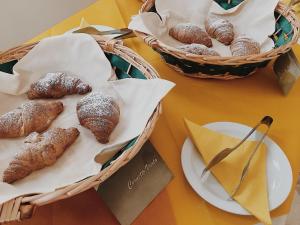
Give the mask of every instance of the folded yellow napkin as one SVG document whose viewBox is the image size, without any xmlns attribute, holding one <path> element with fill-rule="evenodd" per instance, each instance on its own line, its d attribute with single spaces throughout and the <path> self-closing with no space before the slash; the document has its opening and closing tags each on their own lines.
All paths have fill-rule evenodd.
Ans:
<svg viewBox="0 0 300 225">
<path fill-rule="evenodd" d="M 263 144 L 252 159 L 248 172 L 237 193 L 234 198 L 239 204 L 266 225 L 270 225 L 272 224 L 269 211 L 266 170 L 266 146 Z M 222 185 L 230 196 L 239 182 L 242 171 L 250 155 L 257 143 L 254 141 L 245 141 L 241 147 L 235 151 L 214 167 L 212 168 L 212 172 L 221 185 Z M 185 119 L 185 123 L 190 137 L 200 153 L 205 163 L 208 164 L 213 157 L 222 150 L 227 147 L 232 147 L 239 143 L 240 139 L 236 138 L 216 132 L 196 124 L 190 121 Z"/>
</svg>

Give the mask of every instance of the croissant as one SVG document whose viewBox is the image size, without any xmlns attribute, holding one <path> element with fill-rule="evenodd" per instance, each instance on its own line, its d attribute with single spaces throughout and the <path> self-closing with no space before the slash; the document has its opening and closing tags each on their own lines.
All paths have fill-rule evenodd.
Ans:
<svg viewBox="0 0 300 225">
<path fill-rule="evenodd" d="M 93 89 L 89 85 L 84 83 L 79 79 L 75 77 L 73 77 L 62 72 L 58 72 L 54 73 L 49 73 L 45 75 L 46 76 L 42 78 L 36 82 L 32 84 L 28 92 L 27 93 L 28 99 L 47 98 L 60 98 L 66 95 L 77 94 L 85 94 L 91 91 Z"/>
<path fill-rule="evenodd" d="M 219 53 L 214 50 L 207 47 L 203 45 L 199 44 L 192 44 L 188 45 L 184 45 L 177 48 L 179 49 L 186 52 L 198 55 L 202 55 L 215 56 L 220 56 Z"/>
<path fill-rule="evenodd" d="M 120 110 L 119 106 L 113 97 L 102 92 L 96 92 L 90 94 L 79 101 L 77 105 L 77 114 L 80 124 L 85 127 L 91 130 L 94 135 L 99 142 L 103 144 L 109 142 L 109 137 L 112 132 L 117 125 L 119 121 L 120 114 Z"/>
<path fill-rule="evenodd" d="M 208 47 L 212 47 L 212 42 L 208 34 L 202 29 L 196 25 L 195 24 L 187 23 L 181 23 L 176 25 L 169 30 L 169 35 L 171 36 L 182 43 L 191 44 L 193 43 L 202 44 Z"/>
<path fill-rule="evenodd" d="M 259 43 L 252 39 L 248 37 L 244 36 L 239 36 L 232 42 L 230 48 L 233 56 L 244 56 L 249 55 L 256 54 L 260 53 L 260 47 Z"/>
<path fill-rule="evenodd" d="M 17 108 L 5 114 L 0 117 L 0 138 L 10 138 L 26 136 L 30 133 L 34 131 L 41 132 L 47 129 L 55 118 L 63 111 L 63 103 L 58 101 L 56 102 L 40 102 L 30 101 L 23 104 Z"/>
<path fill-rule="evenodd" d="M 205 28 L 207 32 L 210 36 L 211 37 L 216 39 L 220 42 L 226 45 L 230 45 L 234 38 L 234 28 L 232 24 L 227 20 L 216 16 L 211 15 L 206 19 L 205 24 Z"/>
<path fill-rule="evenodd" d="M 14 158 L 9 164 L 8 168 L 4 171 L 3 176 L 3 181 L 7 183 L 12 183 L 23 178 L 27 176 L 34 171 L 39 170 L 50 165 L 54 164 L 57 160 L 71 144 L 75 141 L 79 134 L 79 131 L 75 128 L 61 129 L 63 128 L 54 128 L 49 130 L 42 134 L 39 134 L 35 132 L 28 136 L 25 140 L 25 149 L 21 153 L 17 154 Z"/>
</svg>

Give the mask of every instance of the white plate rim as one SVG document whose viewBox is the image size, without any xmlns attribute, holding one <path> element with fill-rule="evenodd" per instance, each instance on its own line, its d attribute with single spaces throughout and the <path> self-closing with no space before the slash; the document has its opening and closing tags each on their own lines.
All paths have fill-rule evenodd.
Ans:
<svg viewBox="0 0 300 225">
<path fill-rule="evenodd" d="M 202 189 L 203 187 L 200 182 L 198 182 L 194 179 L 195 175 L 193 176 L 191 172 L 193 170 L 189 162 L 189 157 L 188 153 L 195 150 L 192 149 L 193 147 L 188 148 L 188 145 L 192 144 L 191 139 L 187 138 L 184 143 L 182 148 L 181 157 L 181 162 L 184 174 L 188 182 L 196 193 L 206 201 L 211 204 L 220 209 L 228 212 L 240 215 L 251 215 L 248 211 L 243 208 L 236 202 L 232 201 L 228 201 L 225 205 L 223 200 L 221 201 L 210 193 Z M 266 136 L 264 143 L 268 146 L 272 146 L 271 150 L 275 151 L 279 154 L 281 158 L 286 164 L 287 173 L 285 177 L 287 182 L 285 188 L 282 192 L 282 195 L 275 199 L 270 199 L 270 212 L 278 207 L 285 201 L 289 194 L 291 190 L 293 180 L 292 171 L 290 164 L 286 156 L 280 147 L 270 138 Z M 226 127 L 230 129 L 234 128 L 244 130 L 243 135 L 248 132 L 251 128 L 245 125 L 239 123 L 229 122 L 214 122 L 203 125 L 204 127 L 221 132 L 222 133 L 229 134 L 221 130 L 220 131 L 220 127 Z M 256 137 L 262 135 L 260 132 L 256 132 Z M 197 153 L 200 161 L 202 157 Z M 255 140 L 255 135 L 250 138 Z"/>
</svg>

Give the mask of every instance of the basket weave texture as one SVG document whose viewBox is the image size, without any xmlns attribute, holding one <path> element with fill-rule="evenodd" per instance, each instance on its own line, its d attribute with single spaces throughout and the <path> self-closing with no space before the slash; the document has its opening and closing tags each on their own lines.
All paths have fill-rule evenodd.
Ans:
<svg viewBox="0 0 300 225">
<path fill-rule="evenodd" d="M 108 178 L 129 161 L 138 153 L 142 146 L 149 137 L 161 112 L 161 104 L 159 103 L 149 120 L 144 130 L 140 136 L 130 141 L 126 148 L 121 151 L 109 161 L 103 165 L 102 169 L 97 175 L 89 177 L 83 180 L 68 186 L 61 188 L 49 193 L 38 194 L 34 194 L 27 196 L 21 196 L 0 205 L 0 223 L 25 219 L 32 217 L 33 214 L 36 207 L 51 203 L 63 199 L 68 198 L 100 184 Z M 140 79 L 153 79 L 158 78 L 157 72 L 142 58 L 130 49 L 115 41 L 106 41 L 97 36 L 93 36 L 99 45 L 103 50 L 114 68 L 119 79 L 128 78 L 128 77 Z M 0 53 L 0 70 L 9 72 L 14 64 L 31 50 L 37 43 L 33 43 L 31 44 L 23 45 L 4 52 Z"/>
<path fill-rule="evenodd" d="M 274 15 L 277 19 L 276 26 L 276 30 L 272 38 L 275 44 L 275 48 L 266 52 L 258 54 L 246 56 L 227 57 L 213 56 L 204 56 L 187 53 L 165 44 L 151 35 L 136 31 L 136 34 L 144 40 L 144 42 L 158 52 L 168 65 L 183 74 L 189 76 L 199 78 L 212 78 L 226 80 L 245 77 L 254 73 L 259 68 L 265 67 L 270 61 L 289 51 L 294 44 L 296 44 L 299 37 L 300 25 L 296 15 L 291 8 L 289 8 L 280 1 L 276 8 Z M 148 12 L 156 12 L 155 5 L 155 0 L 147 0 L 142 6 L 139 13 Z M 223 2 L 219 0 L 218 3 Z"/>
</svg>

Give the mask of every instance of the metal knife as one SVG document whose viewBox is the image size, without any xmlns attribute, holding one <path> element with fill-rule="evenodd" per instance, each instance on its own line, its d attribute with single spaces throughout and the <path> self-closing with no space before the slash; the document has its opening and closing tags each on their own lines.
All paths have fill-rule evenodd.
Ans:
<svg viewBox="0 0 300 225">
<path fill-rule="evenodd" d="M 117 29 L 106 31 L 100 31 L 93 27 L 90 26 L 88 27 L 83 28 L 73 31 L 73 33 L 84 33 L 94 35 L 102 35 L 100 36 L 109 35 L 113 35 L 118 34 L 117 36 L 112 39 L 125 39 L 133 37 L 136 37 L 134 33 L 131 29 L 125 28 Z"/>
</svg>

